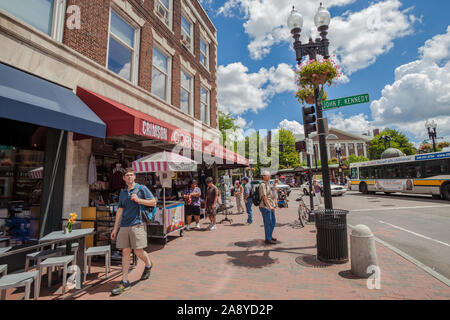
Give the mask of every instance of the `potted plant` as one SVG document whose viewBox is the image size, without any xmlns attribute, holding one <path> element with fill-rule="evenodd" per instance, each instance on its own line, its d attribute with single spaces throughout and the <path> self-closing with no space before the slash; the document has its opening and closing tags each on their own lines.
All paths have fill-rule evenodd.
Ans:
<svg viewBox="0 0 450 320">
<path fill-rule="evenodd" d="M 298 77 L 297 82 L 300 87 L 312 87 L 316 88 L 322 85 L 322 86 L 326 84 L 331 85 L 335 79 L 343 74 L 339 71 L 339 67 L 331 60 L 326 59 L 322 61 L 310 60 L 297 71 L 296 72 Z"/>
<path fill-rule="evenodd" d="M 308 87 L 302 87 L 296 92 L 296 96 L 298 100 L 300 103 L 315 104 L 314 92 L 314 88 L 310 86 L 306 86 Z M 327 100 L 327 93 L 325 92 L 322 100 Z"/>
</svg>

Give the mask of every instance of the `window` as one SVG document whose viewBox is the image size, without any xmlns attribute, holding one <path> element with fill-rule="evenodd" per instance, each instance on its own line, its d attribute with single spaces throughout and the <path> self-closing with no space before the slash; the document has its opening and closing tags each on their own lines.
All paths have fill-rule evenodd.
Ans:
<svg viewBox="0 0 450 320">
<path fill-rule="evenodd" d="M 192 94 L 193 84 L 192 77 L 183 71 L 181 71 L 181 83 L 180 102 L 181 110 L 185 113 L 192 115 L 193 115 L 193 105 L 192 100 L 193 96 Z"/>
<path fill-rule="evenodd" d="M 351 179 L 356 179 L 354 180 L 358 179 L 358 168 L 352 168 L 351 171 Z"/>
<path fill-rule="evenodd" d="M 353 143 L 349 143 L 348 146 L 349 155 L 354 154 L 355 154 L 354 145 Z"/>
<path fill-rule="evenodd" d="M 363 168 L 360 168 L 360 178 L 363 179 L 369 179 L 369 168 L 365 167 L 361 167 Z"/>
<path fill-rule="evenodd" d="M 384 177 L 384 168 L 380 166 L 381 167 L 374 167 L 373 174 L 374 174 L 374 178 L 377 179 L 383 179 Z"/>
<path fill-rule="evenodd" d="M 138 31 L 117 14 L 115 11 L 111 10 L 108 52 L 107 68 L 122 77 L 135 83 L 137 82 L 138 40 Z"/>
<path fill-rule="evenodd" d="M 157 16 L 171 29 L 172 29 L 172 21 L 171 17 L 172 5 L 172 0 L 155 0 L 155 11 Z"/>
<path fill-rule="evenodd" d="M 404 165 L 404 169 L 406 177 L 407 178 L 421 178 L 422 176 L 421 167 L 420 163 L 407 163 Z"/>
<path fill-rule="evenodd" d="M 398 165 L 388 165 L 387 167 L 386 165 L 385 178 L 388 179 L 396 179 L 401 178 L 401 173 L 400 166 Z"/>
<path fill-rule="evenodd" d="M 62 33 L 64 26 L 65 7 L 66 5 L 65 1 L 47 0 L 28 0 L 25 5 L 23 1 L 0 0 L 0 8 L 6 11 L 55 39 L 62 42 Z"/>
<path fill-rule="evenodd" d="M 200 39 L 200 61 L 203 66 L 209 70 L 209 46 L 207 42 L 206 42 L 202 39 Z"/>
<path fill-rule="evenodd" d="M 447 160 L 433 160 L 431 161 L 426 161 L 425 164 L 425 177 L 431 177 L 437 175 L 447 174 L 448 173 Z"/>
<path fill-rule="evenodd" d="M 153 49 L 153 60 L 152 77 L 151 92 L 155 95 L 164 100 L 168 102 L 170 94 L 170 66 L 171 60 L 170 55 L 166 55 L 155 47 Z"/>
<path fill-rule="evenodd" d="M 188 50 L 192 52 L 193 48 L 193 24 L 192 24 L 186 19 L 184 15 L 182 15 L 181 18 L 181 39 L 182 43 Z"/>
<path fill-rule="evenodd" d="M 210 123 L 209 115 L 210 113 L 210 95 L 209 91 L 201 87 L 201 111 L 200 109 L 201 115 L 201 121 L 207 124 L 208 126 Z"/>
</svg>

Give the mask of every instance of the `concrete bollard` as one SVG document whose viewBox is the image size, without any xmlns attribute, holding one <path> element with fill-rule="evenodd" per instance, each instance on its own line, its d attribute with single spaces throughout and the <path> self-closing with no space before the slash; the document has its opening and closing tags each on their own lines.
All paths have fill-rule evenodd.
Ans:
<svg viewBox="0 0 450 320">
<path fill-rule="evenodd" d="M 368 267 L 373 265 L 378 266 L 375 244 L 374 236 L 369 228 L 365 225 L 360 224 L 354 227 L 350 236 L 351 240 L 351 272 L 356 276 L 364 278 L 367 278 L 372 274 L 367 272 Z"/>
</svg>

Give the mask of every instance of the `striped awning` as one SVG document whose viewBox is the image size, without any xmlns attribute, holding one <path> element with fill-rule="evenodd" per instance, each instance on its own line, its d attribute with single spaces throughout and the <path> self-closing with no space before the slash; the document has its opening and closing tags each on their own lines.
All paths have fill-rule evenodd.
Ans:
<svg viewBox="0 0 450 320">
<path fill-rule="evenodd" d="M 28 172 L 29 176 L 33 179 L 42 179 L 43 177 L 43 167 L 41 167 L 32 170 Z"/>
<path fill-rule="evenodd" d="M 197 162 L 189 158 L 180 155 L 178 154 L 164 151 L 157 153 L 138 159 L 132 163 L 133 170 L 137 173 L 154 172 L 166 172 L 170 171 L 174 172 L 197 171 Z"/>
</svg>

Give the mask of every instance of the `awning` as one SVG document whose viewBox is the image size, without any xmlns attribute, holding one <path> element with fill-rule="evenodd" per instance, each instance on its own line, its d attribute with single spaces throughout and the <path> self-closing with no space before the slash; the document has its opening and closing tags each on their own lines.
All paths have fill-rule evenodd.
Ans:
<svg viewBox="0 0 450 320">
<path fill-rule="evenodd" d="M 175 153 L 163 151 L 155 154 L 152 154 L 132 162 L 132 167 L 136 173 L 153 172 L 164 172 L 168 171 L 179 172 L 188 172 L 197 170 L 197 163 L 193 160 Z"/>
<path fill-rule="evenodd" d="M 80 87 L 77 87 L 77 93 L 78 97 L 91 108 L 93 112 L 107 124 L 106 136 L 117 136 L 130 134 L 160 140 L 192 150 L 200 152 L 222 160 L 226 163 L 232 163 L 245 166 L 248 166 L 248 160 L 240 155 L 218 144 L 195 135 L 142 112 L 136 110 L 93 92 Z"/>
<path fill-rule="evenodd" d="M 104 138 L 106 131 L 106 124 L 99 118 L 70 90 L 27 73 L 0 63 L 0 117 L 73 132 L 95 137 Z"/>
</svg>

